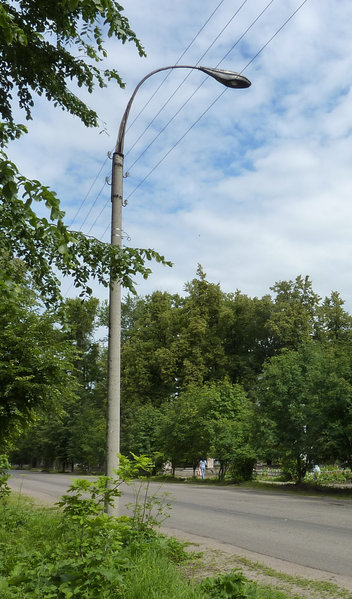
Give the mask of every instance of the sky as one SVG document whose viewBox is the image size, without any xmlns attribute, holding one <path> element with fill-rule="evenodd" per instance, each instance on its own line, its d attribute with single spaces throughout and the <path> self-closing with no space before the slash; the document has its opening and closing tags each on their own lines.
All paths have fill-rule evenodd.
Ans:
<svg viewBox="0 0 352 599">
<path fill-rule="evenodd" d="M 219 283 L 224 293 L 239 290 L 250 297 L 266 295 L 275 282 L 309 275 L 315 292 L 324 297 L 337 290 L 345 301 L 347 310 L 352 311 L 351 255 L 352 189 L 352 38 L 350 30 L 352 7 L 350 0 L 305 0 L 231 0 L 180 0 L 173 2 L 154 0 L 138 0 L 124 3 L 125 13 L 148 55 L 142 59 L 133 45 L 107 40 L 108 59 L 105 66 L 115 67 L 127 85 L 123 91 L 115 84 L 91 94 L 79 93 L 99 115 L 99 129 L 86 129 L 77 119 L 53 107 L 42 98 L 37 101 L 28 134 L 10 147 L 9 154 L 26 176 L 38 179 L 58 193 L 70 227 L 108 242 L 110 238 L 110 186 L 111 161 L 107 154 L 114 148 L 122 114 L 136 85 L 147 73 L 162 67 L 177 64 L 217 67 L 243 73 L 253 84 L 247 89 L 228 89 L 196 70 L 182 69 L 154 74 L 139 90 L 130 113 L 125 142 L 124 198 L 129 202 L 123 210 L 124 245 L 154 249 L 174 263 L 172 268 L 152 264 L 153 273 L 147 281 L 137 278 L 137 292 L 143 296 L 156 290 L 183 293 L 186 282 L 192 280 L 200 263 L 208 281 Z M 61 289 L 68 298 L 78 294 L 66 278 Z M 94 295 L 106 300 L 108 290 L 93 284 Z"/>
</svg>

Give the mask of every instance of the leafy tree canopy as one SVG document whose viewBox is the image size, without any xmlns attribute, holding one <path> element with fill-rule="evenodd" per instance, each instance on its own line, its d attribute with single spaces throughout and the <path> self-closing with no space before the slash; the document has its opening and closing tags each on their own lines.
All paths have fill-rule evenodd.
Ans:
<svg viewBox="0 0 352 599">
<path fill-rule="evenodd" d="M 0 285 L 0 325 L 1 329 L 0 350 L 0 447 L 6 447 L 23 430 L 23 426 L 34 417 L 39 409 L 44 407 L 53 414 L 61 412 L 64 399 L 74 398 L 77 388 L 74 373 L 72 345 L 66 341 L 61 331 L 57 329 L 53 318 L 47 313 L 36 310 L 31 293 L 24 288 L 22 296 L 12 297 Z"/>
<path fill-rule="evenodd" d="M 283 348 L 296 349 L 301 343 L 305 343 L 313 338 L 316 331 L 317 311 L 319 304 L 321 298 L 313 291 L 312 284 L 308 276 L 305 277 L 299 276 L 293 281 L 280 281 L 270 288 L 276 295 L 274 302 L 274 308 L 267 324 L 267 328 L 271 336 L 275 338 L 276 351 Z"/>
<path fill-rule="evenodd" d="M 26 179 L 7 156 L 3 148 L 26 132 L 26 127 L 14 122 L 13 110 L 16 100 L 28 119 L 32 118 L 32 110 L 36 96 L 44 96 L 58 106 L 78 117 L 88 126 L 97 126 L 97 115 L 71 90 L 71 86 L 82 87 L 91 93 L 96 85 L 103 87 L 112 79 L 122 87 L 123 83 L 116 70 L 102 69 L 97 66 L 107 55 L 104 45 L 104 37 L 115 37 L 123 43 L 127 41 L 134 43 L 140 55 L 144 56 L 144 50 L 123 13 L 123 7 L 113 0 L 16 0 L 0 4 L 0 130 L 0 201 L 0 251 L 23 260 L 31 272 L 34 281 L 47 304 L 60 299 L 59 284 L 55 272 L 72 276 L 76 287 L 82 288 L 84 293 L 90 293 L 89 280 L 91 276 L 107 287 L 110 274 L 115 278 L 119 278 L 124 286 L 133 291 L 133 276 L 138 273 L 147 278 L 151 270 L 145 266 L 145 260 L 165 261 L 153 250 L 119 249 L 67 229 L 65 223 L 58 196 L 39 181 Z M 0 271 L 0 278 L 6 285 L 12 281 L 13 273 L 9 264 Z M 43 202 L 48 210 L 48 218 L 38 217 L 34 206 L 37 201 Z"/>
<path fill-rule="evenodd" d="M 300 480 L 313 465 L 322 461 L 336 459 L 351 465 L 352 461 L 352 389 L 351 350 L 350 345 L 345 346 L 315 342 L 307 342 L 295 350 L 285 350 L 279 355 L 272 358 L 265 364 L 257 388 L 257 409 L 261 432 L 258 438 L 265 450 L 267 457 L 280 458 L 285 468 L 292 473 Z"/>
<path fill-rule="evenodd" d="M 0 115 L 5 122 L 13 122 L 12 102 L 17 95 L 19 107 L 25 110 L 27 118 L 31 118 L 32 109 L 34 104 L 33 93 L 44 96 L 50 101 L 77 116 L 88 126 L 95 126 L 97 122 L 97 114 L 87 107 L 70 89 L 71 81 L 91 92 L 96 84 L 103 88 L 108 80 L 114 79 L 123 87 L 123 82 L 115 69 L 102 70 L 95 64 L 101 62 L 107 55 L 104 45 L 103 35 L 119 39 L 123 43 L 130 41 L 135 44 L 140 56 L 145 56 L 144 50 L 123 13 L 123 7 L 114 0 L 16 0 L 9 2 L 2 2 L 0 8 Z"/>
</svg>

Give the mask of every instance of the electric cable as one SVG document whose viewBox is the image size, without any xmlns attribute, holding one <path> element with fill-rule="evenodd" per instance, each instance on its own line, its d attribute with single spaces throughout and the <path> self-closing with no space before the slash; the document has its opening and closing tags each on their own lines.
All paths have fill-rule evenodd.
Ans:
<svg viewBox="0 0 352 599">
<path fill-rule="evenodd" d="M 103 207 L 93 223 L 92 224 L 87 234 L 88 235 L 90 234 L 93 228 L 96 223 L 100 218 L 103 213 L 108 206 L 111 201 L 111 198 L 109 198 L 105 203 Z M 105 231 L 104 234 L 105 236 Z"/>
<path fill-rule="evenodd" d="M 191 71 L 189 71 L 182 81 L 176 88 L 149 123 L 148 125 L 135 141 L 126 153 L 126 158 L 133 149 L 138 142 L 145 134 L 156 119 L 164 109 L 186 81 L 191 74 Z M 226 24 L 214 39 L 213 41 L 207 49 L 198 60 L 195 64 L 196 67 L 200 62 L 206 55 L 226 29 L 238 14 L 248 0 L 244 0 L 240 6 L 235 12 Z M 171 74 L 172 70 L 169 70 L 166 76 L 156 90 L 152 97 L 155 95 L 168 76 Z M 148 150 L 150 146 L 149 145 L 141 155 L 141 156 Z M 132 168 L 139 158 L 138 157 L 130 168 Z M 187 52 L 184 51 L 180 58 Z M 179 63 L 180 59 L 176 62 L 176 66 Z M 196 92 L 201 87 L 200 85 Z M 192 95 L 189 99 L 194 96 Z M 128 127 L 127 131 L 130 129 Z"/>
<path fill-rule="evenodd" d="M 167 152 L 147 174 L 129 194 L 126 198 L 126 202 L 134 194 L 156 169 L 184 138 L 209 110 L 222 96 L 229 89 L 225 88 L 203 112 L 200 116 L 173 145 Z M 239 73 L 243 73 L 248 67 L 263 51 L 273 40 L 300 10 L 308 0 L 304 0 L 298 7 L 285 21 L 244 67 Z M 268 7 L 274 0 L 270 0 Z M 166 124 L 162 131 L 164 131 L 167 125 Z M 169 122 L 175 118 L 173 117 Z M 193 98 L 194 92 L 191 97 Z"/>
<path fill-rule="evenodd" d="M 83 221 L 80 226 L 81 230 L 83 227 L 90 215 L 97 202 L 103 191 L 107 183 L 106 178 L 93 203 L 87 213 Z"/>
<path fill-rule="evenodd" d="M 140 159 L 149 149 L 165 130 L 174 119 L 194 96 L 203 85 L 207 79 L 207 76 L 203 80 L 176 112 L 139 155 L 131 165 L 129 165 L 127 170 L 130 172 L 135 165 Z M 216 65 L 215 68 L 219 66 L 238 44 L 248 32 L 268 9 L 275 0 L 271 0 L 256 18 L 252 22 L 245 31 Z M 240 10 L 247 0 L 245 0 L 238 10 L 230 20 L 219 35 L 223 32 Z M 185 80 L 190 76 L 190 72 L 189 72 L 177 89 L 179 89 Z M 209 50 L 210 46 L 206 52 L 202 56 L 196 64 L 198 64 Z M 156 116 L 157 116 L 170 100 L 172 96 L 171 96 Z M 154 117 L 150 124 L 154 121 L 156 117 Z M 216 38 L 215 42 L 219 38 Z"/>
<path fill-rule="evenodd" d="M 106 158 L 94 180 L 90 186 L 88 191 L 87 192 L 80 205 L 75 214 L 75 215 L 68 226 L 71 227 L 72 225 L 75 221 L 83 206 L 89 195 L 100 175 L 104 167 L 107 160 L 107 158 Z"/>
<path fill-rule="evenodd" d="M 213 11 L 206 20 L 202 26 L 185 49 L 181 54 L 175 64 L 178 64 L 183 57 L 215 14 L 224 2 L 226 0 L 221 0 Z M 69 225 L 69 228 L 74 223 L 78 215 L 82 209 L 89 195 L 101 173 L 108 158 L 106 158 L 99 171 L 82 201 L 73 218 Z M 151 96 L 127 128 L 127 132 L 129 130 L 160 89 L 167 78 L 172 73 L 169 71 Z M 145 130 L 130 149 L 129 152 L 133 149 L 134 146 L 144 134 L 146 130 Z M 162 111 L 159 111 L 147 128 L 147 130 L 160 113 Z M 80 231 L 83 225 L 86 221 L 87 217 L 86 218 L 80 227 Z M 98 198 L 96 198 L 93 204 L 94 207 Z M 90 214 L 91 210 L 87 213 Z M 101 192 L 98 195 L 99 198 Z M 94 225 L 96 221 L 92 224 Z"/>
<path fill-rule="evenodd" d="M 193 38 L 186 48 L 181 54 L 178 59 L 175 63 L 176 66 L 193 44 L 203 30 L 214 15 L 223 3 L 226 0 L 221 0 L 217 6 L 210 15 L 194 37 Z M 140 110 L 128 127 L 127 130 L 128 131 L 136 121 L 143 112 L 150 102 L 155 96 L 171 73 L 171 71 L 168 71 L 159 85 L 150 97 L 149 99 Z M 135 143 L 140 139 L 138 139 Z"/>
<path fill-rule="evenodd" d="M 242 4 L 237 9 L 199 59 L 196 64 L 197 66 L 200 62 L 213 46 L 222 34 L 238 14 L 248 0 L 243 0 Z M 187 79 L 191 73 L 189 72 L 173 93 L 150 122 L 146 128 L 130 148 L 126 154 L 127 156 L 145 133 L 179 89 Z M 192 94 L 172 118 L 145 149 L 132 165 L 131 168 L 143 155 L 166 128 L 176 117 L 183 108 L 191 99 L 206 80 L 205 78 L 202 83 Z M 181 59 L 197 38 L 201 32 L 209 22 L 219 8 L 223 4 L 224 0 L 222 0 L 207 19 L 196 35 L 184 50 L 175 64 L 179 63 Z M 172 73 L 170 69 L 151 97 L 126 130 L 128 131 L 141 113 L 162 86 L 167 77 Z M 84 221 L 81 226 L 82 227 L 85 223 L 93 208 L 101 192 L 100 192 Z M 101 214 L 100 213 L 91 226 L 90 232 Z M 102 169 L 101 167 L 98 177 L 100 174 Z M 84 202 L 83 201 L 80 208 L 81 208 Z M 271 0 L 272 3 L 275 0 Z"/>
<path fill-rule="evenodd" d="M 126 199 L 126 201 L 135 193 L 159 166 L 169 155 L 176 147 L 198 123 L 203 117 L 228 90 L 227 88 L 221 92 L 182 135 L 173 145 L 129 194 Z M 259 50 L 247 63 L 239 73 L 243 73 L 276 37 L 309 0 L 304 0 L 276 31 Z M 254 22 L 242 35 L 222 59 L 219 64 L 224 60 L 254 24 Z M 88 234 L 90 233 L 94 225 L 108 205 L 109 201 L 107 201 L 97 218 L 91 227 Z M 110 226 L 108 224 L 101 238 L 102 239 L 106 234 Z M 95 180 L 97 179 L 101 172 L 106 161 L 105 160 Z M 265 11 L 274 0 L 271 0 L 264 10 Z M 255 23 L 259 19 L 262 13 L 256 17 Z M 72 286 L 72 283 L 69 289 L 66 295 Z M 104 187 L 106 182 L 105 180 Z"/>
<path fill-rule="evenodd" d="M 261 53 L 287 24 L 298 12 L 308 0 L 303 0 L 303 1 L 298 7 L 282 25 L 275 33 L 254 56 L 246 65 L 242 70 L 241 72 L 242 74 L 244 70 L 248 68 L 248 67 Z"/>
</svg>

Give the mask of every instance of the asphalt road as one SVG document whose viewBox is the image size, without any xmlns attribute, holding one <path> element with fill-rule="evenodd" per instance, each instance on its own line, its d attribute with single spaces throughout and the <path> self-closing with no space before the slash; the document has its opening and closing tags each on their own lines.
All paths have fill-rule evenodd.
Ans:
<svg viewBox="0 0 352 599">
<path fill-rule="evenodd" d="M 203 485 L 184 485 L 165 483 L 151 483 L 151 490 L 159 494 L 170 493 L 168 500 L 172 507 L 170 517 L 164 524 L 167 528 L 215 541 L 228 544 L 232 546 L 295 564 L 347 577 L 352 581 L 352 501 L 328 498 L 297 496 L 287 493 L 276 493 L 272 491 L 256 491 L 231 487 L 222 488 Z M 67 490 L 72 476 L 66 475 L 13 471 L 10 483 L 13 488 L 47 503 L 52 503 Z M 134 493 L 133 488 L 124 486 L 121 500 L 121 513 L 126 513 L 126 504 L 133 501 Z"/>
</svg>

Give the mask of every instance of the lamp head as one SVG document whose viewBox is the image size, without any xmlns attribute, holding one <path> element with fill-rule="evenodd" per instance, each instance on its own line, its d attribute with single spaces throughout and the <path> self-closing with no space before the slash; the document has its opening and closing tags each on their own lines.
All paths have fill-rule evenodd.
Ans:
<svg viewBox="0 0 352 599">
<path fill-rule="evenodd" d="M 225 86 L 231 88 L 248 88 L 252 83 L 244 76 L 238 73 L 232 71 L 219 69 L 215 68 L 201 67 L 197 67 L 197 68 L 208 75 L 212 77 Z"/>
</svg>

